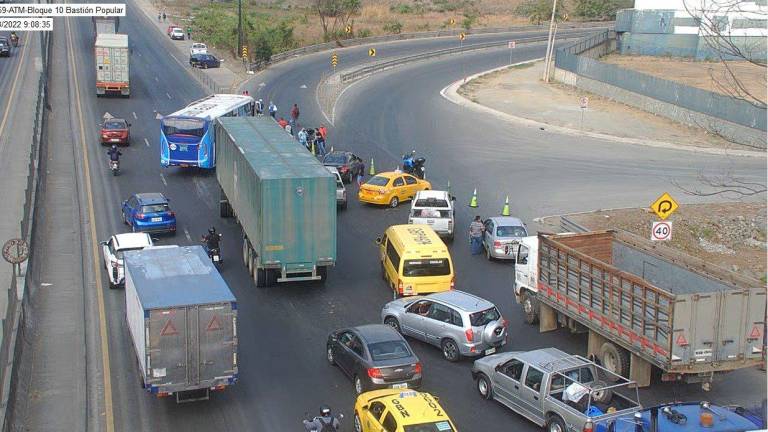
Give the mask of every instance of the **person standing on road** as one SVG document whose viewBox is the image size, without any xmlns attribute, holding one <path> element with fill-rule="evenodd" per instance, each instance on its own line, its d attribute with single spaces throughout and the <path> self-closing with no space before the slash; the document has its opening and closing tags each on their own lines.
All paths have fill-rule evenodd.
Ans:
<svg viewBox="0 0 768 432">
<path fill-rule="evenodd" d="M 158 12 L 158 22 L 161 22 L 162 17 L 161 12 Z"/>
<path fill-rule="evenodd" d="M 321 135 L 324 141 L 327 141 L 327 130 L 326 128 L 322 123 L 318 129 L 319 134 Z"/>
<path fill-rule="evenodd" d="M 165 14 L 165 10 L 164 12 L 163 10 L 162 17 L 163 22 L 165 22 L 167 17 L 166 12 Z"/>
<path fill-rule="evenodd" d="M 320 130 L 316 130 L 315 136 L 315 140 L 316 148 L 318 156 L 322 157 L 326 154 L 325 147 L 325 140 L 324 138 L 319 131 Z"/>
<path fill-rule="evenodd" d="M 278 123 L 281 128 L 285 129 L 285 127 L 289 124 L 287 120 L 286 120 L 282 117 L 280 117 L 279 120 L 277 120 Z"/>
<path fill-rule="evenodd" d="M 270 104 L 268 108 L 269 112 L 269 115 L 274 119 L 276 116 L 277 108 L 273 101 L 270 101 Z"/>
<path fill-rule="evenodd" d="M 191 26 L 188 26 L 187 29 L 187 39 L 190 40 L 192 39 L 191 34 L 192 29 Z"/>
<path fill-rule="evenodd" d="M 357 173 L 356 179 L 358 187 L 359 187 L 363 184 L 365 172 L 365 162 L 361 161 L 359 170 Z"/>
<path fill-rule="evenodd" d="M 263 114 L 264 105 L 263 103 L 263 99 L 259 99 L 256 103 L 255 107 L 257 116 L 262 116 Z"/>
<path fill-rule="evenodd" d="M 299 143 L 303 145 L 306 149 L 308 147 L 307 136 L 306 130 L 302 127 L 297 134 L 297 136 Z"/>
<path fill-rule="evenodd" d="M 300 113 L 298 105 L 294 102 L 293 106 L 290 111 L 290 118 L 291 118 L 290 123 L 294 129 L 297 125 L 298 116 L 299 118 Z"/>
<path fill-rule="evenodd" d="M 484 230 L 484 226 L 481 221 L 481 218 L 478 214 L 471 223 L 469 227 L 469 232 L 471 251 L 471 255 L 479 255 L 482 251 L 482 238 Z"/>
</svg>

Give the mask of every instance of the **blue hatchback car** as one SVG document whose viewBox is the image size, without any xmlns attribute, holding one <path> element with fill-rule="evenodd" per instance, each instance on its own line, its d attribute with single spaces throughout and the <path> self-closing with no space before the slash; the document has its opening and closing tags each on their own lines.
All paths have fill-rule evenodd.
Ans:
<svg viewBox="0 0 768 432">
<path fill-rule="evenodd" d="M 133 232 L 164 232 L 176 234 L 176 218 L 175 213 L 171 210 L 166 197 L 160 193 L 140 193 L 132 196 L 122 203 L 122 216 L 123 222 L 131 227 Z"/>
</svg>

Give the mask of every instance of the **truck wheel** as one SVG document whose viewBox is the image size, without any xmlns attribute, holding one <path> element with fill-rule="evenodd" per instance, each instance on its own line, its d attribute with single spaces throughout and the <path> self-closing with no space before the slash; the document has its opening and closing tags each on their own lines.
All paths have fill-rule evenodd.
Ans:
<svg viewBox="0 0 768 432">
<path fill-rule="evenodd" d="M 478 375 L 477 382 L 477 389 L 479 393 L 482 398 L 488 400 L 492 399 L 492 389 L 490 381 L 486 375 L 482 373 Z"/>
<path fill-rule="evenodd" d="M 535 324 L 538 320 L 538 305 L 535 298 L 531 293 L 526 291 L 523 295 L 523 299 L 522 304 L 525 316 L 525 322 L 528 324 Z"/>
<path fill-rule="evenodd" d="M 630 359 L 629 353 L 624 349 L 610 342 L 606 342 L 601 346 L 600 353 L 600 359 L 603 367 L 616 374 L 625 377 L 627 377 L 629 373 Z M 611 377 L 605 377 L 610 380 Z"/>
<path fill-rule="evenodd" d="M 547 432 L 568 432 L 563 421 L 559 416 L 553 415 L 547 419 L 546 425 L 547 429 Z"/>
<path fill-rule="evenodd" d="M 258 288 L 262 288 L 266 287 L 266 270 L 264 269 L 255 268 L 253 274 L 255 283 Z"/>
<path fill-rule="evenodd" d="M 274 269 L 265 269 L 265 286 L 268 287 L 276 285 L 278 277 L 278 271 Z"/>
<path fill-rule="evenodd" d="M 598 381 L 591 385 L 592 389 L 594 390 L 592 394 L 595 401 L 606 404 L 610 404 L 613 394 L 612 389 L 607 389 L 608 384 L 602 381 Z"/>
<path fill-rule="evenodd" d="M 316 269 L 317 274 L 320 278 L 320 282 L 324 284 L 326 282 L 327 278 L 327 267 L 325 266 L 324 266 L 317 267 L 317 271 Z"/>
</svg>

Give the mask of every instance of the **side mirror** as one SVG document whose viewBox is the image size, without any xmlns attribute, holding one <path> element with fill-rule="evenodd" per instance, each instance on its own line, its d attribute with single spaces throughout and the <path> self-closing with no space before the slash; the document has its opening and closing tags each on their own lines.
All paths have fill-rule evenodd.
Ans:
<svg viewBox="0 0 768 432">
<path fill-rule="evenodd" d="M 102 245 L 106 246 L 109 243 L 106 241 L 100 241 L 99 244 Z"/>
<path fill-rule="evenodd" d="M 455 196 L 451 196 L 451 201 L 456 201 L 456 197 Z"/>
<path fill-rule="evenodd" d="M 375 242 L 377 245 L 381 245 L 382 241 L 382 238 L 381 237 L 377 237 L 375 240 Z"/>
<path fill-rule="evenodd" d="M 156 242 L 160 240 L 161 239 L 153 237 L 150 239 L 154 242 Z"/>
</svg>

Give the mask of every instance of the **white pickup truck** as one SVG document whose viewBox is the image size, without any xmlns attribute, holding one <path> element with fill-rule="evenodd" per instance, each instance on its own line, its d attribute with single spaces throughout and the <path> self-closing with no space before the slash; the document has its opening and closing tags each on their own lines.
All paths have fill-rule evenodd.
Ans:
<svg viewBox="0 0 768 432">
<path fill-rule="evenodd" d="M 191 57 L 197 54 L 206 54 L 208 53 L 206 44 L 202 43 L 193 43 L 190 48 L 190 57 Z"/>
<path fill-rule="evenodd" d="M 454 209 L 454 204 L 455 198 L 445 191 L 432 190 L 418 191 L 412 202 L 408 224 L 424 224 L 428 225 L 440 236 L 453 241 L 455 228 Z"/>
</svg>

